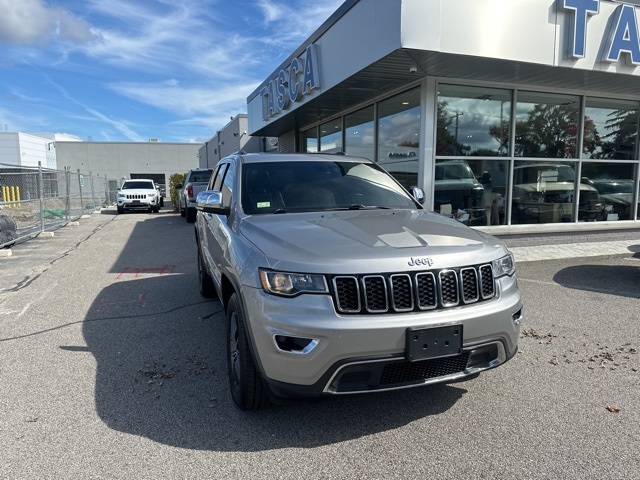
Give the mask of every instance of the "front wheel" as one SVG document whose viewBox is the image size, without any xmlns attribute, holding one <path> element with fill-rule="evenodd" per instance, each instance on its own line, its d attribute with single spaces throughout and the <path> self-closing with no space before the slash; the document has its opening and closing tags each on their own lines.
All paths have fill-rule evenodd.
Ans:
<svg viewBox="0 0 640 480">
<path fill-rule="evenodd" d="M 234 293 L 229 300 L 226 317 L 227 321 L 227 349 L 228 371 L 231 393 L 234 403 L 242 410 L 258 410 L 265 407 L 268 403 L 268 398 L 260 374 L 256 368 L 251 351 L 247 335 L 246 326 L 240 303 L 239 297 Z"/>
<path fill-rule="evenodd" d="M 195 208 L 187 208 L 186 213 L 186 219 L 187 223 L 195 223 L 196 219 L 197 211 Z"/>
<path fill-rule="evenodd" d="M 118 206 L 117 209 L 118 214 L 123 214 L 124 212 L 124 208 L 120 206 Z"/>
</svg>

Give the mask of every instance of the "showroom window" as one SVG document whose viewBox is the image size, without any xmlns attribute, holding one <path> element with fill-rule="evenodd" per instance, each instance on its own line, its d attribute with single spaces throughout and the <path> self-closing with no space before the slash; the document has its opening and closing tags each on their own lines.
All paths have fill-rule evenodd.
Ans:
<svg viewBox="0 0 640 480">
<path fill-rule="evenodd" d="M 513 193 L 511 219 L 511 224 L 551 223 L 574 222 L 574 205 L 577 162 L 565 161 L 546 161 L 516 161 L 513 174 Z M 578 215 L 579 221 L 595 221 L 601 213 L 602 208 L 596 189 L 586 184 L 580 184 L 580 203 Z"/>
<path fill-rule="evenodd" d="M 375 160 L 375 135 L 374 106 L 370 106 L 347 115 L 344 117 L 345 131 L 345 153 L 351 155 L 359 156 L 367 158 L 371 160 Z"/>
<path fill-rule="evenodd" d="M 508 145 L 512 91 L 508 90 L 441 84 L 438 89 L 436 148 L 436 156 L 508 156 Z"/>
<path fill-rule="evenodd" d="M 325 123 L 320 126 L 320 152 L 333 153 L 343 151 L 342 146 L 342 138 L 341 119 L 339 118 Z"/>
<path fill-rule="evenodd" d="M 306 131 L 302 132 L 302 151 L 309 153 L 318 153 L 318 141 L 317 126 Z"/>
<path fill-rule="evenodd" d="M 608 221 L 629 220 L 636 218 L 638 214 L 634 212 L 634 204 L 633 200 L 635 192 L 634 170 L 635 166 L 630 163 L 594 162 L 582 161 L 581 182 L 596 190 L 599 196 L 599 202 L 602 206 L 602 213 L 596 220 Z M 581 186 L 581 196 L 583 191 Z M 580 203 L 583 203 L 581 198 Z"/>
<path fill-rule="evenodd" d="M 587 97 L 585 106 L 583 152 L 582 158 L 593 159 L 612 159 L 625 160 L 637 158 L 636 155 L 639 113 L 639 107 L 637 102 L 596 98 Z"/>
<path fill-rule="evenodd" d="M 508 160 L 485 160 L 464 158 L 454 159 L 436 159 L 434 186 L 434 211 L 456 219 L 470 226 L 499 225 L 506 224 L 506 198 L 509 164 Z"/>
<path fill-rule="evenodd" d="M 418 185 L 418 173 L 420 126 L 420 88 L 415 88 L 381 101 L 378 105 L 378 133 L 377 154 L 379 164 L 395 177 L 406 189 Z"/>
<path fill-rule="evenodd" d="M 563 158 L 576 158 L 576 152 L 580 105 L 580 97 L 576 96 L 533 92 L 518 92 L 516 107 L 516 115 L 515 144 L 514 155 L 520 157 Z"/>
</svg>

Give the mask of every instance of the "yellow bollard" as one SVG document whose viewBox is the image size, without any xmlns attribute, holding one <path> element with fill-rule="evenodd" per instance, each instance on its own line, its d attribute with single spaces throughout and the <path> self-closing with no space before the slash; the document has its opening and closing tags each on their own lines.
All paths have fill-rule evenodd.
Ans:
<svg viewBox="0 0 640 480">
<path fill-rule="evenodd" d="M 4 186 L 2 186 L 2 196 L 3 202 L 8 203 L 9 199 L 8 198 L 8 187 Z"/>
<path fill-rule="evenodd" d="M 16 201 L 15 188 L 15 186 L 10 186 L 10 192 L 9 196 L 11 203 L 12 201 L 11 207 L 15 207 L 16 205 L 14 202 Z"/>
<path fill-rule="evenodd" d="M 16 201 L 20 202 L 21 198 L 20 197 L 20 187 L 16 186 Z M 17 206 L 21 206 L 21 203 L 18 203 Z"/>
</svg>

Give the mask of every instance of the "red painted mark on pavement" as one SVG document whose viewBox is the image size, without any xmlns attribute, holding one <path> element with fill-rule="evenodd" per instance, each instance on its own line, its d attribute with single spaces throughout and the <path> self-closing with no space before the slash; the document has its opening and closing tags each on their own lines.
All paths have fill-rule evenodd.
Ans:
<svg viewBox="0 0 640 480">
<path fill-rule="evenodd" d="M 149 274 L 168 275 L 173 274 L 176 268 L 176 265 L 163 265 L 162 267 L 148 268 L 135 268 L 125 267 L 121 272 L 116 278 L 116 280 L 120 280 L 124 274 L 129 273 L 134 274 L 134 278 L 139 278 L 143 274 Z"/>
</svg>

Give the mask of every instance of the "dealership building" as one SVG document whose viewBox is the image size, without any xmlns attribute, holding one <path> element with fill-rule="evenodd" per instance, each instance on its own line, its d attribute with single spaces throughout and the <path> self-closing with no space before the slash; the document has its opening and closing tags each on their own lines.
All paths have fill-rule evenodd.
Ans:
<svg viewBox="0 0 640 480">
<path fill-rule="evenodd" d="M 389 171 L 406 187 L 422 187 L 426 193 L 425 207 L 494 233 L 514 233 L 538 230 L 547 231 L 610 230 L 640 227 L 639 196 L 640 156 L 638 137 L 640 109 L 640 2 L 636 0 L 517 0 L 347 0 L 308 40 L 297 48 L 248 98 L 248 136 L 276 137 L 280 152 L 338 152 L 367 157 Z"/>
</svg>

